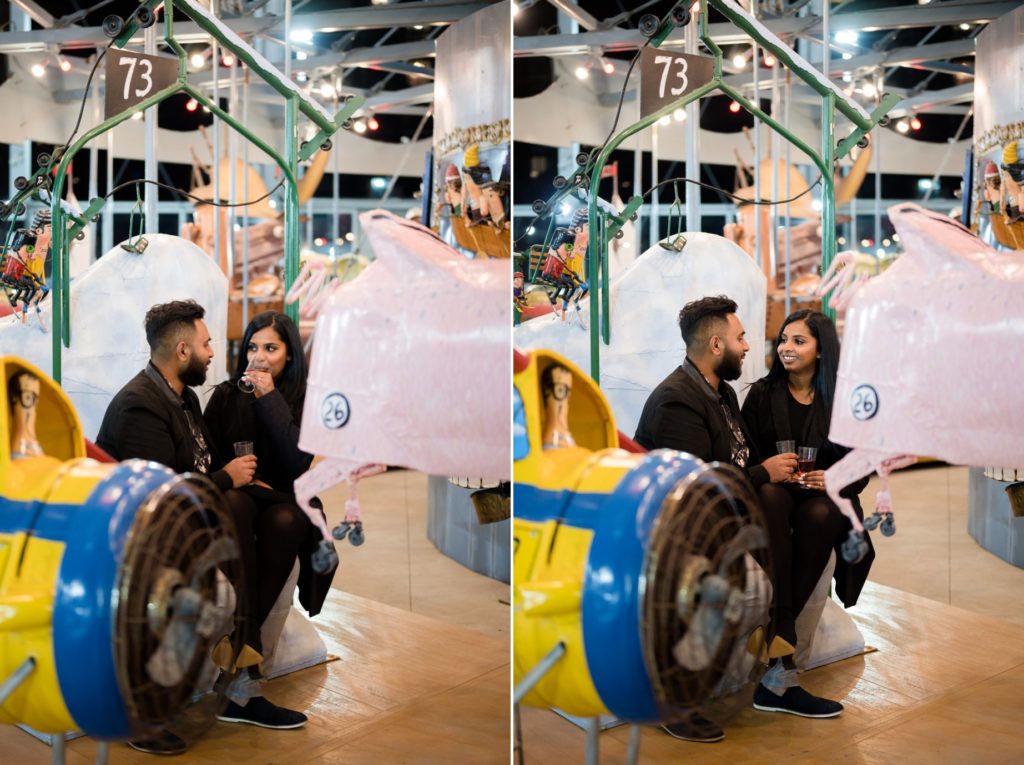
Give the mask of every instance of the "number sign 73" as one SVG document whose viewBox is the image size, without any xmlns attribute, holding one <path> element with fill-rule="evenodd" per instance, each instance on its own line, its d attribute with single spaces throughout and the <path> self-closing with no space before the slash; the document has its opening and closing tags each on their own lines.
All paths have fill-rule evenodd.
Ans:
<svg viewBox="0 0 1024 765">
<path fill-rule="evenodd" d="M 125 79 L 123 93 L 124 100 L 128 101 L 131 97 L 130 92 L 134 73 L 137 63 L 139 67 L 139 78 L 145 85 L 134 90 L 134 97 L 142 99 L 146 98 L 153 88 L 152 72 L 153 66 L 152 61 L 148 59 L 126 56 L 119 59 L 119 64 L 128 67 L 128 72 Z"/>
<path fill-rule="evenodd" d="M 677 97 L 683 94 L 687 87 L 688 83 L 687 73 L 688 65 L 687 59 L 679 57 L 679 58 L 667 55 L 656 55 L 654 60 L 657 65 L 662 66 L 658 97 L 662 99 L 666 98 L 666 87 L 669 81 L 669 73 L 675 68 L 674 77 L 681 83 L 677 86 L 670 88 L 669 93 Z"/>
</svg>

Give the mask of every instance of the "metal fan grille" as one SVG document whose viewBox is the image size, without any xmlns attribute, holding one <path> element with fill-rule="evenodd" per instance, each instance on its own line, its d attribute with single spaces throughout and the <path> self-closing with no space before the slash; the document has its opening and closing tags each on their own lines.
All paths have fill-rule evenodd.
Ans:
<svg viewBox="0 0 1024 765">
<path fill-rule="evenodd" d="M 767 604 L 770 573 L 766 531 L 759 503 L 742 473 L 730 465 L 713 465 L 683 479 L 666 498 L 652 531 L 645 568 L 642 609 L 645 661 L 663 719 L 674 719 L 682 710 L 696 708 L 706 703 L 728 670 L 738 641 L 745 640 L 750 630 L 750 611 Z M 731 618 L 722 621 L 719 636 L 699 670 L 682 667 L 676 653 L 700 607 L 714 608 L 702 602 L 701 583 L 714 573 L 723 587 L 726 581 L 733 598 Z"/>
<path fill-rule="evenodd" d="M 117 592 L 114 643 L 118 680 L 132 726 L 141 731 L 165 727 L 189 706 L 195 693 L 204 691 L 211 678 L 210 649 L 226 632 L 239 637 L 243 631 L 237 628 L 246 607 L 236 530 L 221 495 L 205 477 L 191 476 L 175 478 L 152 493 L 139 509 L 127 541 Z M 174 593 L 186 586 L 204 603 L 224 602 L 226 583 L 230 584 L 236 604 L 227 624 L 210 635 L 200 635 L 199 616 L 177 614 L 179 631 L 195 633 L 195 644 L 179 667 L 180 675 L 173 683 L 155 681 L 147 664 L 165 639 L 166 627 L 175 617 Z M 208 723 L 212 724 L 217 709 L 210 708 Z"/>
</svg>

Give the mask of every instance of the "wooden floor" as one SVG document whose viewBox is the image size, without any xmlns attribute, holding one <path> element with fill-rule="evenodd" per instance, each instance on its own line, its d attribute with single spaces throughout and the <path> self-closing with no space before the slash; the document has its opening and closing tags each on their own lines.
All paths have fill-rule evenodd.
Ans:
<svg viewBox="0 0 1024 765">
<path fill-rule="evenodd" d="M 508 638 L 489 635 L 334 590 L 316 622 L 330 653 L 341 658 L 270 682 L 265 695 L 278 704 L 307 711 L 310 721 L 303 730 L 271 731 L 244 725 L 220 723 L 187 754 L 167 761 L 182 765 L 225 763 L 305 765 L 315 763 L 338 765 L 376 765 L 474 763 L 508 763 L 510 747 L 509 718 L 510 676 Z M 0 762 L 22 765 L 50 763 L 51 749 L 16 728 L 0 726 Z M 152 765 L 161 760 L 114 743 L 109 761 L 114 765 Z M 94 761 L 96 743 L 80 738 L 69 743 L 67 762 L 76 765 Z"/>
<path fill-rule="evenodd" d="M 678 741 L 654 728 L 643 729 L 639 761 L 645 765 L 657 763 L 735 765 L 742 763 L 811 763 L 881 765 L 1024 763 L 1024 627 L 870 582 L 857 607 L 850 610 L 869 643 L 880 650 L 802 674 L 802 685 L 814 693 L 843 701 L 846 709 L 838 719 L 812 720 L 782 714 L 758 712 L 746 706 L 726 728 L 726 740 L 717 744 L 696 744 Z M 551 712 L 522 708 L 525 765 L 565 765 L 584 762 L 584 732 Z M 601 762 L 624 763 L 629 729 L 623 725 L 600 734 Z"/>
</svg>

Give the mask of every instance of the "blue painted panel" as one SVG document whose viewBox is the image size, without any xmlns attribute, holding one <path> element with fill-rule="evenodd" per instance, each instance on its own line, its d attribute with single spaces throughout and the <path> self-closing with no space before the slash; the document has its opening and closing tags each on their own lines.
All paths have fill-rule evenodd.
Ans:
<svg viewBox="0 0 1024 765">
<path fill-rule="evenodd" d="M 58 678 L 65 703 L 73 719 L 90 736 L 103 739 L 124 739 L 133 735 L 122 695 L 118 685 L 113 652 L 114 594 L 127 536 L 140 505 L 150 493 L 176 475 L 170 470 L 155 463 L 133 461 L 119 464 L 107 478 L 99 483 L 84 504 L 65 527 L 66 550 L 61 567 L 53 614 L 53 639 Z"/>
</svg>

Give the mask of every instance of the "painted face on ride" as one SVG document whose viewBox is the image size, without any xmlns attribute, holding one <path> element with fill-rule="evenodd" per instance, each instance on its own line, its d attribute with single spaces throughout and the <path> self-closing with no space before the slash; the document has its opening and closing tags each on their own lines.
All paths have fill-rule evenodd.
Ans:
<svg viewBox="0 0 1024 765">
<path fill-rule="evenodd" d="M 276 382 L 282 374 L 287 363 L 290 359 L 287 346 L 277 331 L 273 326 L 267 326 L 254 333 L 246 350 L 248 364 L 252 366 L 255 358 L 258 366 L 268 369 Z"/>
<path fill-rule="evenodd" d="M 797 374 L 815 371 L 819 354 L 817 341 L 811 332 L 806 322 L 802 320 L 796 320 L 785 326 L 781 333 L 777 352 L 785 370 L 791 374 Z"/>
<path fill-rule="evenodd" d="M 736 314 L 728 314 L 725 330 L 717 335 L 717 342 L 721 344 L 721 352 L 719 364 L 716 373 L 721 379 L 729 381 L 738 379 L 741 375 L 744 358 L 749 346 L 745 338 L 745 330 Z"/>
<path fill-rule="evenodd" d="M 198 386 L 205 383 L 208 370 L 214 354 L 208 329 L 202 320 L 196 320 L 192 342 L 189 347 L 189 357 L 183 370 L 179 372 L 179 377 L 182 383 L 190 387 Z"/>
</svg>

